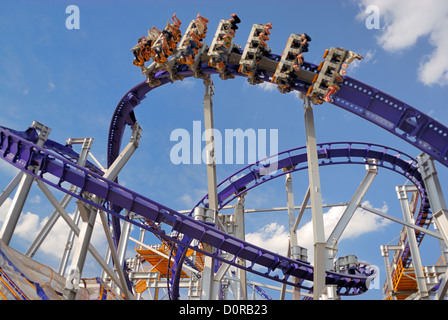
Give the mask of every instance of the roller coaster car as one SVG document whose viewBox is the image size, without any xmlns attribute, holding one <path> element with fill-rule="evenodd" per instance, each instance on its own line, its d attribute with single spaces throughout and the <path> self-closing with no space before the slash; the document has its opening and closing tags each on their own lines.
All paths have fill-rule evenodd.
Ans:
<svg viewBox="0 0 448 320">
<path fill-rule="evenodd" d="M 219 24 L 213 40 L 208 51 L 208 54 L 210 57 L 208 65 L 217 69 L 220 73 L 220 78 L 225 79 L 232 78 L 226 67 L 226 64 L 232 51 L 234 47 L 233 39 L 235 35 L 235 30 L 238 29 L 237 24 L 241 21 L 236 14 L 232 14 L 231 19 L 225 20 L 221 20 Z"/>
<path fill-rule="evenodd" d="M 198 14 L 197 19 L 191 21 L 186 31 L 184 36 L 180 42 L 177 50 L 182 52 L 179 62 L 184 64 L 191 65 L 195 63 L 195 58 L 197 54 L 198 56 L 199 49 L 203 47 L 202 40 L 206 37 L 207 29 L 207 24 L 209 20 L 203 17 Z"/>
<path fill-rule="evenodd" d="M 150 53 L 152 40 L 148 39 L 144 36 L 142 36 L 138 41 L 137 45 L 132 48 L 131 50 L 133 53 L 134 57 L 133 64 L 140 67 L 144 65 L 144 63 L 150 59 Z"/>
<path fill-rule="evenodd" d="M 309 37 L 306 33 L 302 34 L 291 34 L 288 40 L 277 67 L 271 82 L 278 85 L 279 92 L 285 93 L 291 91 L 291 87 L 294 83 L 294 79 L 297 78 L 293 71 L 300 71 L 299 66 L 303 64 L 303 52 L 308 52 L 308 47 L 311 40 L 310 36 Z"/>
<path fill-rule="evenodd" d="M 239 72 L 246 74 L 248 77 L 248 82 L 252 84 L 256 84 L 261 82 L 260 78 L 257 73 L 258 65 L 263 56 L 267 55 L 272 51 L 267 45 L 265 41 L 269 40 L 270 29 L 272 29 L 272 25 L 273 24 L 269 23 L 265 25 L 261 24 L 254 24 L 250 33 L 245 47 L 241 57 L 240 62 Z"/>
<path fill-rule="evenodd" d="M 326 50 L 323 57 L 324 61 L 319 66 L 317 70 L 319 73 L 314 77 L 312 85 L 308 89 L 307 95 L 310 96 L 314 103 L 318 104 L 324 102 L 332 102 L 332 96 L 338 92 L 340 88 L 338 84 L 342 82 L 343 78 L 346 74 L 346 69 L 349 63 L 353 62 L 356 59 L 362 59 L 363 57 L 351 51 L 340 48 L 332 48 Z"/>
<path fill-rule="evenodd" d="M 155 54 L 154 49 L 153 51 L 152 45 L 162 32 L 153 26 L 152 29 L 148 29 L 148 36 L 143 36 L 138 39 L 138 44 L 131 49 L 134 56 L 133 64 L 140 67 L 144 66 L 145 62 L 150 60 Z"/>
<path fill-rule="evenodd" d="M 154 61 L 157 63 L 162 64 L 166 63 L 168 59 L 174 52 L 178 44 L 181 39 L 181 32 L 179 28 L 181 24 L 180 20 L 176 17 L 176 13 L 172 17 L 173 23 L 167 22 L 166 26 L 152 46 L 155 54 Z"/>
</svg>

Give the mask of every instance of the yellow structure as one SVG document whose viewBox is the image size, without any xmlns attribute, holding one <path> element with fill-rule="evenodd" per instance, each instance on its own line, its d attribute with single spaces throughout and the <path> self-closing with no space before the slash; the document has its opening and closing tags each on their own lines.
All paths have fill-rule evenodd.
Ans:
<svg viewBox="0 0 448 320">
<path fill-rule="evenodd" d="M 403 264 L 400 258 L 395 269 L 392 273 L 392 282 L 393 286 L 392 290 L 396 293 L 395 296 L 396 300 L 404 300 L 409 297 L 413 293 L 418 291 L 418 287 L 415 274 L 415 270 L 412 268 L 404 268 Z M 441 256 L 435 266 L 441 266 L 445 265 L 445 260 L 444 262 L 443 256 Z M 391 293 L 389 289 L 386 300 L 393 300 Z M 437 276 L 437 274 L 430 274 L 430 276 Z"/>
<path fill-rule="evenodd" d="M 164 242 L 160 245 L 143 248 L 141 246 L 137 245 L 135 249 L 142 263 L 149 263 L 145 268 L 145 272 L 157 272 L 158 275 L 157 279 L 149 279 L 149 281 L 155 281 L 172 276 L 169 267 L 172 267 L 174 252 L 169 252 L 173 249 Z M 194 264 L 199 271 L 204 270 L 204 255 L 188 248 L 186 255 Z M 143 293 L 148 287 L 147 280 L 141 280 L 136 283 L 135 288 L 136 293 Z M 181 271 L 180 277 L 185 279 L 191 277 L 190 273 L 183 269 Z M 156 290 L 155 295 L 158 296 L 158 290 Z"/>
</svg>

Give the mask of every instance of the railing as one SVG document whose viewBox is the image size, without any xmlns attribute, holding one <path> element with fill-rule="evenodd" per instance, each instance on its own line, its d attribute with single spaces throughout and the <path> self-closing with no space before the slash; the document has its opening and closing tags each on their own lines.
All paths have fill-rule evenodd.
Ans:
<svg viewBox="0 0 448 320">
<path fill-rule="evenodd" d="M 441 255 L 439 259 L 436 263 L 436 266 L 445 266 L 446 264 L 445 260 L 443 255 Z"/>
<path fill-rule="evenodd" d="M 401 259 L 398 259 L 398 262 L 396 267 L 393 273 L 392 274 L 392 278 L 393 288 L 392 288 L 394 291 L 397 290 L 397 287 L 400 280 L 403 274 L 404 266 L 403 268 L 403 263 Z"/>
</svg>

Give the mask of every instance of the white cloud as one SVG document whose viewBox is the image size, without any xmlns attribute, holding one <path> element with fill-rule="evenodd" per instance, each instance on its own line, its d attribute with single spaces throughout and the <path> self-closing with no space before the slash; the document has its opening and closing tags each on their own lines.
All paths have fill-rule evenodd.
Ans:
<svg viewBox="0 0 448 320">
<path fill-rule="evenodd" d="M 363 209 L 358 208 L 344 231 L 339 242 L 350 239 L 352 240 L 357 238 L 364 234 L 380 230 L 389 224 L 390 221 L 373 214 Z M 308 261 L 313 261 L 313 250 L 314 242 L 312 220 L 304 225 L 297 231 L 298 239 L 298 244 L 303 247 L 307 248 L 308 252 Z M 346 207 L 334 207 L 324 214 L 324 225 L 326 238 L 328 238 L 345 210 Z M 387 206 L 383 206 L 380 210 L 387 213 Z M 370 202 L 366 201 L 362 204 L 370 207 Z"/>
<path fill-rule="evenodd" d="M 265 91 L 276 91 L 278 86 L 270 82 L 265 81 L 257 85 L 258 88 L 260 88 Z"/>
<path fill-rule="evenodd" d="M 35 195 L 31 197 L 30 197 L 28 201 L 31 201 L 29 202 L 33 204 L 37 204 L 41 203 L 41 197 L 39 195 Z"/>
<path fill-rule="evenodd" d="M 279 254 L 286 255 L 289 238 L 289 233 L 283 225 L 280 225 L 275 222 L 263 226 L 259 231 L 252 233 L 246 234 L 246 241 L 260 247 Z"/>
<path fill-rule="evenodd" d="M 183 88 L 188 89 L 195 87 L 196 82 L 195 79 L 187 78 L 177 83 Z"/>
<path fill-rule="evenodd" d="M 7 162 L 5 161 L 0 161 L 0 172 L 8 177 L 14 177 L 19 171 L 19 169 L 18 169 Z"/>
<path fill-rule="evenodd" d="M 49 88 L 48 89 L 49 92 L 53 91 L 55 88 L 55 84 L 51 82 L 49 82 L 48 85 Z"/>
<path fill-rule="evenodd" d="M 266 225 L 257 231 L 246 235 L 246 241 L 273 252 L 285 255 L 287 251 L 287 247 L 289 242 L 289 230 L 284 226 L 275 222 Z M 349 239 L 355 239 L 364 234 L 375 231 L 379 231 L 392 222 L 373 214 L 363 209 L 358 208 L 352 218 L 345 230 L 340 240 Z M 308 251 L 308 261 L 313 261 L 313 250 L 314 242 L 312 220 L 297 230 L 298 242 L 299 246 L 306 248 Z M 328 238 L 334 228 L 342 215 L 346 207 L 334 207 L 324 214 L 324 220 L 325 236 Z M 378 209 L 386 213 L 388 209 L 385 204 L 383 207 Z M 369 207 L 372 205 L 366 200 L 363 205 Z"/>
<path fill-rule="evenodd" d="M 201 198 L 208 193 L 206 189 L 190 189 L 188 192 L 179 197 L 180 203 L 186 207 L 187 208 L 182 208 L 179 210 L 183 210 L 190 209 L 195 205 L 196 205 L 199 199 L 203 199 Z"/>
<path fill-rule="evenodd" d="M 40 223 L 39 222 L 39 216 L 30 212 L 21 215 L 19 222 L 15 230 L 14 234 L 18 236 L 23 239 L 31 241 L 33 240 L 35 235 L 37 235 L 39 228 Z"/>
<path fill-rule="evenodd" d="M 370 5 L 375 5 L 380 9 L 381 35 L 377 38 L 378 42 L 385 50 L 393 53 L 402 50 L 412 48 L 421 37 L 427 37 L 430 45 L 426 48 L 433 51 L 422 58 L 418 67 L 419 80 L 425 84 L 430 85 L 438 83 L 442 85 L 448 85 L 448 60 L 445 55 L 448 49 L 448 0 L 362 0 L 360 5 L 362 12 L 359 16 L 360 20 L 366 18 L 365 8 Z"/>
<path fill-rule="evenodd" d="M 69 232 L 69 228 L 65 221 L 60 217 L 38 250 L 55 258 L 60 258 L 64 250 Z M 26 212 L 21 215 L 15 230 L 14 235 L 21 239 L 31 243 L 48 220 L 50 213 L 46 217 L 42 218 L 38 215 L 31 212 Z M 91 242 L 99 252 L 104 252 L 106 243 L 104 232 L 98 215 Z M 4 203 L 0 208 L 0 223 L 2 223 L 5 219 L 10 206 L 12 202 L 12 198 L 7 198 Z M 74 214 L 69 214 L 72 219 Z"/>
<path fill-rule="evenodd" d="M 6 217 L 10 206 L 12 202 L 12 199 L 10 198 L 6 198 L 4 203 L 0 206 L 0 224 L 1 222 L 2 224 Z"/>
<path fill-rule="evenodd" d="M 368 51 L 364 53 L 362 52 L 359 53 L 363 56 L 363 59 L 361 60 L 356 59 L 350 64 L 349 69 L 350 73 L 352 73 L 357 69 L 359 68 L 361 64 L 365 63 L 370 62 L 370 64 L 374 64 L 378 61 L 373 59 L 376 53 L 376 50 L 368 50 Z"/>
</svg>

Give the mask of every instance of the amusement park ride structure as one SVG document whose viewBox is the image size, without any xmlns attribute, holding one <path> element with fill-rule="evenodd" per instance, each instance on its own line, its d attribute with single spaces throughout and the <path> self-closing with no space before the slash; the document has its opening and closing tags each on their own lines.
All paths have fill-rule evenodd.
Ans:
<svg viewBox="0 0 448 320">
<path fill-rule="evenodd" d="M 64 145 L 50 140 L 50 128 L 35 121 L 25 132 L 0 127 L 0 152 L 2 159 L 21 171 L 0 194 L 0 206 L 16 189 L 9 211 L 0 231 L 0 299 L 181 299 L 203 300 L 272 298 L 266 289 L 279 291 L 281 300 L 292 292 L 292 299 L 333 299 L 365 293 L 377 275 L 377 269 L 360 261 L 353 255 L 336 258 L 338 241 L 356 210 L 360 207 L 382 217 L 403 225 L 398 244 L 381 246 L 380 251 L 385 260 L 386 278 L 383 289 L 385 299 L 446 299 L 448 275 L 446 267 L 448 236 L 448 211 L 435 165 L 448 166 L 448 128 L 427 115 L 389 95 L 346 75 L 349 64 L 361 56 L 349 50 L 332 47 L 324 52 L 322 64 L 314 65 L 303 60 L 312 38 L 306 34 L 291 34 L 282 55 L 273 54 L 267 43 L 273 24 L 254 24 L 244 48 L 232 42 L 241 19 L 235 14 L 220 22 L 209 47 L 205 42 L 208 19 L 199 15 L 189 24 L 183 36 L 180 30 L 181 22 L 175 15 L 162 31 L 154 27 L 131 50 L 134 56 L 134 65 L 140 68 L 146 79 L 126 93 L 116 107 L 110 123 L 106 169 L 100 165 L 90 152 L 92 138 L 69 138 Z M 203 101 L 207 160 L 206 166 L 208 193 L 191 210 L 176 211 L 118 184 L 118 175 L 140 144 L 141 129 L 133 111 L 151 90 L 188 77 L 202 79 L 205 88 Z M 297 91 L 301 94 L 306 135 L 305 145 L 250 164 L 221 182 L 217 181 L 214 159 L 213 119 L 214 73 L 224 80 L 245 76 L 252 86 L 266 81 L 275 84 L 281 93 Z M 245 198 L 251 190 L 284 175 L 287 201 L 286 207 L 269 209 L 288 211 L 289 243 L 287 256 L 279 255 L 245 241 L 245 213 L 258 211 L 245 208 Z M 421 151 L 416 159 L 395 149 L 373 143 L 351 142 L 317 142 L 314 124 L 313 105 L 328 102 L 371 122 L 409 143 Z M 364 165 L 366 174 L 331 234 L 325 235 L 319 167 L 346 163 Z M 19 253 L 9 246 L 28 195 L 34 183 L 56 208 L 26 253 Z M 362 205 L 362 200 L 380 168 L 391 170 L 405 177 L 411 183 L 395 187 L 403 215 L 401 219 Z M 60 217 L 71 227 L 58 272 L 33 261 L 33 257 Z M 297 229 L 306 208 L 311 208 L 314 250 L 314 261 L 308 262 L 307 251 L 298 244 Z M 418 248 L 425 235 L 439 240 L 442 256 L 435 266 L 422 266 Z M 292 172 L 308 170 L 309 186 L 299 207 L 294 198 Z M 109 248 L 104 257 L 91 243 L 95 220 L 100 217 Z M 97 279 L 82 279 L 83 269 L 89 252 L 104 270 Z M 275 281 L 278 286 L 248 280 L 247 272 Z M 76 211 L 73 218 L 65 211 L 72 198 L 76 198 Z M 133 129 L 129 142 L 121 151 L 125 127 Z M 159 239 L 159 244 L 145 244 L 145 236 L 149 231 Z M 126 252 L 129 242 L 135 242 L 135 256 L 127 259 Z M 66 194 L 58 201 L 48 186 Z M 131 237 L 132 225 L 140 229 L 139 239 Z M 234 214 L 223 214 L 227 209 L 234 209 Z M 79 153 L 74 150 L 74 145 L 82 145 Z M 87 160 L 90 155 L 96 164 Z"/>
</svg>

